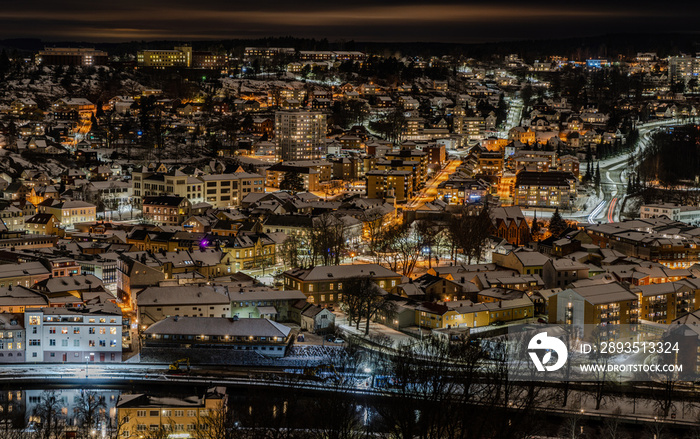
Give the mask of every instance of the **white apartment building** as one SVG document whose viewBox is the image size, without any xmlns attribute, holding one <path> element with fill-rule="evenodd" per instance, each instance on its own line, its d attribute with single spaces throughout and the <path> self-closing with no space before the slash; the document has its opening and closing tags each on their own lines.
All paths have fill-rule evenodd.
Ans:
<svg viewBox="0 0 700 439">
<path fill-rule="evenodd" d="M 690 224 L 696 225 L 700 224 L 700 207 L 694 206 L 685 206 L 670 204 L 650 204 L 640 206 L 640 219 L 646 219 L 656 217 L 664 217 L 675 221 L 679 221 Z"/>
<path fill-rule="evenodd" d="M 116 304 L 108 302 L 102 304 L 78 308 L 53 307 L 49 308 L 27 308 L 24 313 L 26 336 L 26 362 L 49 363 L 53 362 L 84 363 L 121 362 L 122 342 L 122 313 Z"/>
<path fill-rule="evenodd" d="M 327 124 L 326 115 L 320 112 L 308 111 L 278 111 L 275 116 L 275 137 L 277 158 L 284 161 L 291 160 L 297 160 L 318 159 L 325 155 Z"/>
</svg>

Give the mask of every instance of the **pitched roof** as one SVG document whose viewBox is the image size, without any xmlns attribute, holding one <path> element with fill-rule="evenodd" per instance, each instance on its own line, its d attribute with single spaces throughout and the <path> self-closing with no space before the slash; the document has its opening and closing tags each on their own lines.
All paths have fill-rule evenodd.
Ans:
<svg viewBox="0 0 700 439">
<path fill-rule="evenodd" d="M 222 287 L 202 286 L 193 286 L 183 285 L 175 287 L 148 287 L 142 291 L 137 296 L 137 302 L 138 306 L 158 305 L 197 304 L 223 304 L 230 303 L 230 299 L 226 289 Z"/>
<path fill-rule="evenodd" d="M 216 317 L 177 317 L 173 316 L 155 323 L 144 332 L 148 334 L 202 334 L 212 336 L 234 336 L 279 337 L 286 338 L 292 329 L 277 322 L 262 318 L 243 318 L 239 319 Z"/>
<path fill-rule="evenodd" d="M 604 304 L 623 301 L 636 300 L 637 296 L 633 293 L 617 282 L 612 283 L 591 285 L 571 288 L 573 291 L 583 297 L 585 300 L 594 305 L 599 304 Z M 566 294 L 567 290 L 563 290 L 560 294 Z"/>
<path fill-rule="evenodd" d="M 142 205 L 156 205 L 165 206 L 178 207 L 186 198 L 178 196 L 155 196 L 151 197 L 144 197 Z"/>
<path fill-rule="evenodd" d="M 286 271 L 285 274 L 306 281 L 314 281 L 334 279 L 345 279 L 353 277 L 369 276 L 374 277 L 400 277 L 400 275 L 377 264 L 357 264 L 355 265 L 323 266 L 319 266 L 308 269 L 294 269 Z"/>
<path fill-rule="evenodd" d="M 51 219 L 51 218 L 55 218 L 53 214 L 47 213 L 39 213 L 25 219 L 25 224 L 48 224 Z"/>
</svg>

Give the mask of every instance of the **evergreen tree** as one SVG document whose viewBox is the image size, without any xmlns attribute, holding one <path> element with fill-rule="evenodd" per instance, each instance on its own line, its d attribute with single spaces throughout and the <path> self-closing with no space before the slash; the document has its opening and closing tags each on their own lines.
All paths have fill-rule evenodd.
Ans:
<svg viewBox="0 0 700 439">
<path fill-rule="evenodd" d="M 287 190 L 294 194 L 304 191 L 304 182 L 302 177 L 300 173 L 294 172 L 286 172 L 280 184 L 280 190 Z"/>
<path fill-rule="evenodd" d="M 9 72 L 11 65 L 11 63 L 6 51 L 4 48 L 0 54 L 0 75 L 4 76 L 5 75 Z"/>
<path fill-rule="evenodd" d="M 557 207 L 555 211 L 550 219 L 548 227 L 550 233 L 554 236 L 558 236 L 566 230 L 568 226 L 566 222 L 561 216 Z"/>
<path fill-rule="evenodd" d="M 537 219 L 536 212 L 536 210 L 535 210 L 531 227 L 531 237 L 537 241 L 539 240 L 540 225 Z"/>
<path fill-rule="evenodd" d="M 592 177 L 592 170 L 591 163 L 589 160 L 587 163 L 587 167 L 586 172 L 584 176 L 584 181 L 586 182 L 591 181 Z"/>
<path fill-rule="evenodd" d="M 601 178 L 599 164 L 600 163 L 597 163 L 594 177 L 594 183 L 596 188 L 600 188 Z"/>
<path fill-rule="evenodd" d="M 627 195 L 632 195 L 634 189 L 633 188 L 633 181 L 634 175 L 632 174 L 628 177 L 626 191 Z"/>
</svg>

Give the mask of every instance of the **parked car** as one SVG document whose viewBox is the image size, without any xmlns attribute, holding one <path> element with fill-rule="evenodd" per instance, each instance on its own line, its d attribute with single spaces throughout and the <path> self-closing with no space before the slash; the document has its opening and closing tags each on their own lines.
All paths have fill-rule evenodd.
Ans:
<svg viewBox="0 0 700 439">
<path fill-rule="evenodd" d="M 545 324 L 548 322 L 543 318 L 538 318 L 537 321 L 539 323 Z"/>
<path fill-rule="evenodd" d="M 490 324 L 492 326 L 501 326 L 505 324 L 504 321 L 498 320 L 499 321 L 495 321 Z"/>
</svg>

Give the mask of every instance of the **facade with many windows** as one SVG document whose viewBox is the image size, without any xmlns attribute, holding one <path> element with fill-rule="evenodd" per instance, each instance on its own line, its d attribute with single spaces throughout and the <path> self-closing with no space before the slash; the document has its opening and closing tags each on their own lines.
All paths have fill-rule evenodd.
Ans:
<svg viewBox="0 0 700 439">
<path fill-rule="evenodd" d="M 264 193 L 264 188 L 265 178 L 258 174 L 248 173 L 240 169 L 237 172 L 229 174 L 216 174 L 204 175 L 198 178 L 202 181 L 204 193 L 204 201 L 216 208 L 226 208 L 232 206 L 239 206 L 243 198 L 251 193 Z"/>
<path fill-rule="evenodd" d="M 110 302 L 77 308 L 26 308 L 24 315 L 24 323 L 26 330 L 26 362 L 94 363 L 111 362 L 120 362 L 122 350 L 122 313 L 118 306 Z"/>
<path fill-rule="evenodd" d="M 0 363 L 16 363 L 25 361 L 24 351 L 25 347 L 25 331 L 23 325 L 21 314 L 8 314 L 2 313 L 0 316 Z"/>
<path fill-rule="evenodd" d="M 576 179 L 572 173 L 557 171 L 548 172 L 526 171 L 521 171 L 516 175 L 514 195 L 514 201 L 517 206 L 540 207 L 555 207 L 568 208 L 576 201 Z"/>
<path fill-rule="evenodd" d="M 277 148 L 277 157 L 282 160 L 298 160 L 317 159 L 325 155 L 327 123 L 325 113 L 310 111 L 278 111 L 275 116 L 275 140 Z"/>
<path fill-rule="evenodd" d="M 402 276 L 377 264 L 359 264 L 355 265 L 329 266 L 319 266 L 308 269 L 294 269 L 283 272 L 285 290 L 300 290 L 306 295 L 309 302 L 321 305 L 334 303 L 342 301 L 343 287 L 343 282 L 358 277 L 369 277 L 381 288 L 388 291 L 402 283 Z"/>
<path fill-rule="evenodd" d="M 170 397 L 158 397 L 145 394 L 121 394 L 117 403 L 117 415 L 119 422 L 123 424 L 121 438 L 142 438 L 158 432 L 162 429 L 167 430 L 169 437 L 201 437 L 198 432 L 205 429 L 206 422 L 210 415 L 215 416 L 216 412 L 223 410 L 227 402 L 226 389 L 222 387 L 211 388 L 201 397 L 186 397 L 182 398 Z"/>
</svg>

